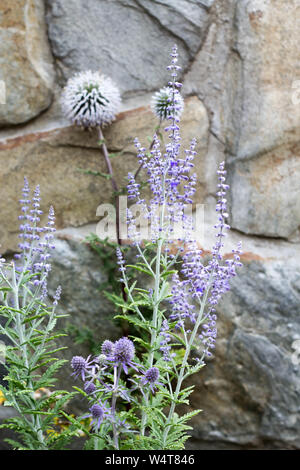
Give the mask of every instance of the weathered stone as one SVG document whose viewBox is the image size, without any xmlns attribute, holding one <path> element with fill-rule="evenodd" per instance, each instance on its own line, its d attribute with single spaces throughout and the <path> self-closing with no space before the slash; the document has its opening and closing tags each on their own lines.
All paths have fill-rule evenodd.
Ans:
<svg viewBox="0 0 300 470">
<path fill-rule="evenodd" d="M 55 239 L 55 249 L 52 253 L 52 267 L 48 283 L 49 296 L 53 298 L 58 285 L 62 286 L 62 293 L 59 305 L 60 312 L 68 315 L 57 328 L 65 328 L 70 334 L 59 343 L 69 347 L 61 353 L 61 357 L 70 361 L 74 355 L 81 355 L 87 357 L 91 352 L 91 346 L 99 346 L 104 339 L 109 338 L 114 340 L 120 336 L 120 329 L 113 320 L 114 312 L 114 306 L 105 297 L 100 287 L 107 283 L 107 274 L 99 257 L 81 238 L 62 235 Z M 59 371 L 60 386 L 71 389 L 73 384 L 69 372 L 69 364 Z M 90 342 L 76 343 L 79 333 L 85 334 L 90 338 Z M 73 327 L 69 331 L 69 325 Z"/>
<path fill-rule="evenodd" d="M 55 208 L 58 228 L 70 226 L 79 226 L 97 220 L 96 209 L 100 203 L 111 202 L 112 191 L 110 181 L 93 175 L 81 173 L 78 169 L 87 169 L 107 173 L 103 156 L 97 145 L 97 137 L 95 132 L 87 132 L 74 127 L 68 127 L 47 132 L 26 135 L 0 143 L 0 166 L 3 170 L 0 175 L 0 207 L 1 219 L 0 238 L 3 252 L 7 250 L 15 250 L 17 245 L 18 221 L 11 214 L 18 214 L 18 196 L 21 192 L 24 176 L 28 177 L 31 187 L 40 184 L 42 197 L 43 209 L 47 211 L 51 203 Z M 133 140 L 137 135 L 144 145 L 148 144 L 147 136 L 151 136 L 156 124 L 156 120 L 149 108 L 145 107 L 129 112 L 120 114 L 117 121 L 105 131 L 109 149 L 114 152 L 123 151 L 124 153 L 111 159 L 118 183 L 125 186 L 128 172 L 137 170 L 137 161 Z M 183 147 L 188 149 L 191 138 L 196 137 L 198 141 L 197 171 L 200 182 L 197 198 L 198 202 L 204 196 L 206 183 L 201 168 L 207 144 L 208 120 L 204 106 L 197 98 L 193 97 L 187 100 L 182 120 L 183 138 Z"/>
<path fill-rule="evenodd" d="M 299 75 L 299 63 L 298 46 L 300 23 L 300 6 L 298 0 L 270 2 L 266 0 L 237 1 L 236 20 L 237 33 L 236 40 L 236 49 L 242 64 L 242 78 L 239 82 L 239 119 L 236 123 L 235 133 L 236 139 L 232 153 L 240 158 L 252 156 L 269 150 L 284 143 L 295 142 L 299 140 L 300 132 L 300 106 L 293 98 L 295 91 L 293 84 Z"/>
<path fill-rule="evenodd" d="M 240 161 L 233 164 L 230 172 L 231 194 L 231 226 L 249 234 L 255 234 L 274 237 L 299 238 L 300 216 L 300 192 L 299 183 L 300 161 L 300 144 L 290 144 L 273 150 L 258 158 Z"/>
<path fill-rule="evenodd" d="M 38 115 L 50 105 L 52 98 L 52 90 L 54 79 L 54 72 L 52 64 L 52 58 L 47 40 L 44 13 L 44 5 L 42 0 L 22 0 L 13 5 L 9 0 L 1 0 L 0 25 L 0 79 L 5 85 L 5 103 L 0 105 L 0 126 L 23 123 Z"/>
<path fill-rule="evenodd" d="M 224 146 L 228 146 L 232 138 L 232 121 L 234 118 L 234 108 L 240 75 L 240 62 L 238 59 L 237 54 L 232 51 L 233 31 L 236 6 L 236 0 L 227 0 L 226 2 L 218 1 L 213 4 L 210 14 L 212 18 L 202 45 L 189 69 L 184 77 L 183 93 L 188 94 L 197 94 L 204 103 L 210 118 L 210 131 Z"/>
<path fill-rule="evenodd" d="M 49 36 L 57 66 L 62 76 L 63 80 L 71 76 L 74 72 L 86 69 L 100 70 L 113 78 L 123 92 L 153 90 L 164 85 L 168 76 L 166 70 L 167 55 L 158 53 L 164 44 L 164 50 L 168 52 L 176 41 L 180 49 L 180 63 L 185 69 L 201 45 L 209 20 L 208 10 L 211 2 L 192 2 L 185 0 L 170 0 L 163 2 L 148 0 L 112 0 L 108 2 L 103 0 L 47 0 L 48 10 L 47 17 Z"/>
<path fill-rule="evenodd" d="M 193 448 L 264 448 L 300 448 L 300 380 L 299 376 L 300 364 L 295 364 L 293 342 L 300 337 L 300 280 L 299 257 L 295 257 L 296 251 L 290 246 L 290 260 L 280 258 L 255 260 L 255 255 L 245 257 L 247 261 L 233 281 L 230 293 L 225 296 L 219 309 L 218 336 L 215 356 L 199 374 L 193 378 L 196 388 L 191 397 L 191 408 L 200 408 L 204 411 L 193 420 Z"/>
</svg>

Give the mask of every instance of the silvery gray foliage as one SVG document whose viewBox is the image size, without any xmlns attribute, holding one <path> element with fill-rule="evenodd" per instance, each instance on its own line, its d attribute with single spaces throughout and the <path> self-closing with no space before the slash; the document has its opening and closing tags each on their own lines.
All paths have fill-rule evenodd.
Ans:
<svg viewBox="0 0 300 470">
<path fill-rule="evenodd" d="M 52 304 L 47 303 L 47 281 L 51 266 L 51 251 L 53 250 L 54 210 L 50 207 L 47 225 L 40 227 L 40 191 L 38 185 L 31 197 L 27 179 L 25 178 L 23 197 L 20 201 L 22 206 L 20 232 L 20 253 L 9 263 L 2 257 L 0 261 L 0 315 L 3 321 L 0 327 L 0 332 L 6 339 L 6 357 L 5 366 L 7 374 L 4 378 L 5 385 L 0 388 L 5 400 L 3 405 L 13 407 L 18 415 L 10 419 L 2 426 L 13 430 L 19 435 L 20 441 L 6 439 L 16 449 L 42 450 L 63 447 L 72 435 L 71 427 L 67 433 L 56 434 L 54 430 L 54 420 L 60 416 L 61 410 L 73 394 L 60 390 L 53 392 L 49 391 L 55 381 L 55 373 L 66 361 L 57 359 L 56 355 L 63 347 L 57 348 L 55 341 L 62 334 L 55 334 L 54 329 L 58 319 L 62 316 L 55 311 L 61 294 L 61 286 L 57 288 Z M 46 368 L 44 374 L 41 368 Z"/>
</svg>

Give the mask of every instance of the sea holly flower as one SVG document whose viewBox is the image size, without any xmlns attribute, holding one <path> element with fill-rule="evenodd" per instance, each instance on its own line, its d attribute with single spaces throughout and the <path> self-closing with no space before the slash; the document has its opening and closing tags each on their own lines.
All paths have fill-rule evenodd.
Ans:
<svg viewBox="0 0 300 470">
<path fill-rule="evenodd" d="M 142 378 L 141 379 L 141 383 L 144 385 L 148 385 L 152 392 L 154 393 L 155 390 L 157 385 L 162 385 L 162 384 L 159 380 L 159 369 L 156 367 L 152 367 L 148 369 L 147 369 Z"/>
<path fill-rule="evenodd" d="M 114 193 L 117 208 L 116 221 L 116 236 L 118 244 L 121 245 L 119 221 L 118 195 L 119 189 L 118 184 L 114 176 L 109 154 L 103 133 L 103 128 L 115 120 L 116 116 L 120 109 L 121 101 L 120 93 L 117 87 L 111 79 L 97 72 L 88 71 L 78 73 L 68 80 L 61 97 L 61 102 L 62 110 L 65 115 L 73 124 L 87 128 L 97 128 L 98 143 L 101 147 L 112 189 Z"/>
<path fill-rule="evenodd" d="M 96 391 L 97 389 L 95 385 L 91 380 L 90 382 L 86 382 L 84 385 L 84 391 L 89 395 L 93 395 Z"/>
<path fill-rule="evenodd" d="M 121 100 L 120 93 L 117 87 L 110 78 L 100 74 L 99 72 L 85 71 L 76 74 L 69 79 L 63 91 L 61 99 L 62 110 L 67 117 L 71 120 L 73 124 L 89 128 L 99 126 L 103 127 L 113 121 L 120 108 Z"/>
<path fill-rule="evenodd" d="M 168 119 L 172 114 L 173 109 L 171 109 L 171 105 L 173 97 L 173 89 L 169 86 L 167 87 L 163 87 L 152 96 L 151 105 L 152 110 L 155 115 L 162 121 Z M 175 116 L 179 119 L 183 111 L 184 107 L 184 101 L 181 95 L 178 90 L 175 99 L 176 103 L 175 104 Z"/>
<path fill-rule="evenodd" d="M 108 407 L 107 409 L 105 402 L 104 404 L 99 400 L 98 402 L 94 404 L 89 408 L 90 414 L 87 415 L 83 417 L 83 419 L 88 418 L 92 418 L 92 420 L 91 424 L 96 432 L 97 431 L 98 431 L 104 419 L 110 417 L 111 415 L 111 411 Z"/>
<path fill-rule="evenodd" d="M 86 376 L 91 370 L 95 368 L 94 360 L 90 361 L 89 360 L 91 356 L 90 357 L 89 355 L 87 359 L 85 359 L 81 356 L 74 356 L 71 361 L 71 366 L 74 371 L 71 375 L 75 375 L 75 378 L 81 377 L 84 382 L 86 377 Z"/>
<path fill-rule="evenodd" d="M 132 361 L 134 357 L 135 353 L 135 349 L 134 345 L 132 341 L 125 336 L 114 343 L 114 350 L 112 358 L 113 362 L 117 365 L 121 365 L 125 373 L 128 374 L 128 367 L 132 367 L 136 369 L 136 364 Z"/>
<path fill-rule="evenodd" d="M 102 345 L 101 350 L 102 354 L 106 356 L 111 356 L 113 355 L 114 347 L 114 343 L 109 340 L 105 340 Z"/>
</svg>

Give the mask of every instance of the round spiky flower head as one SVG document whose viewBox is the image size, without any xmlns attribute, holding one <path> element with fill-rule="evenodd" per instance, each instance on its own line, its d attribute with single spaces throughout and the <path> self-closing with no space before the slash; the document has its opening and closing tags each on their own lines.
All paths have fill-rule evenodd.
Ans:
<svg viewBox="0 0 300 470">
<path fill-rule="evenodd" d="M 99 72 L 85 71 L 76 74 L 69 79 L 63 91 L 61 99 L 62 109 L 65 115 L 76 125 L 87 127 L 104 126 L 111 123 L 114 119 L 120 107 L 121 101 L 119 90 L 109 77 L 100 74 Z"/>
<path fill-rule="evenodd" d="M 152 96 L 151 105 L 152 110 L 155 115 L 161 120 L 165 120 L 169 118 L 173 114 L 173 110 L 171 106 L 173 95 L 173 88 L 169 87 L 162 88 Z M 184 101 L 180 93 L 175 89 L 175 117 L 179 119 L 181 115 L 184 108 Z"/>
<path fill-rule="evenodd" d="M 109 341 L 110 340 L 105 340 L 102 345 L 101 350 L 102 354 L 106 356 L 110 356 L 112 355 L 114 350 L 114 346 L 113 342 Z"/>
</svg>

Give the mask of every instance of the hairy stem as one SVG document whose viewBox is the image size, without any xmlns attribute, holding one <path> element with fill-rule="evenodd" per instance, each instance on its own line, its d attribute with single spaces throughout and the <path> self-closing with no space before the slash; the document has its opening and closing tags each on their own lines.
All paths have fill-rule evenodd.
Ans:
<svg viewBox="0 0 300 470">
<path fill-rule="evenodd" d="M 122 245 L 122 241 L 120 235 L 120 217 L 119 202 L 119 198 L 118 194 L 119 190 L 118 186 L 113 174 L 113 171 L 108 152 L 107 148 L 101 127 L 102 126 L 97 127 L 98 131 L 98 135 L 101 147 L 107 168 L 108 174 L 110 175 L 110 179 L 113 191 L 114 191 L 115 198 L 116 212 L 116 234 L 117 242 L 120 246 Z"/>
<path fill-rule="evenodd" d="M 118 388 L 121 372 L 121 366 L 119 366 L 119 369 L 115 368 L 114 375 L 114 386 L 112 396 L 112 402 L 111 406 L 112 414 L 112 419 L 113 425 L 112 423 L 113 432 L 113 436 L 114 446 L 116 450 L 119 450 L 118 431 L 117 432 L 116 419 L 116 405 Z"/>
</svg>

